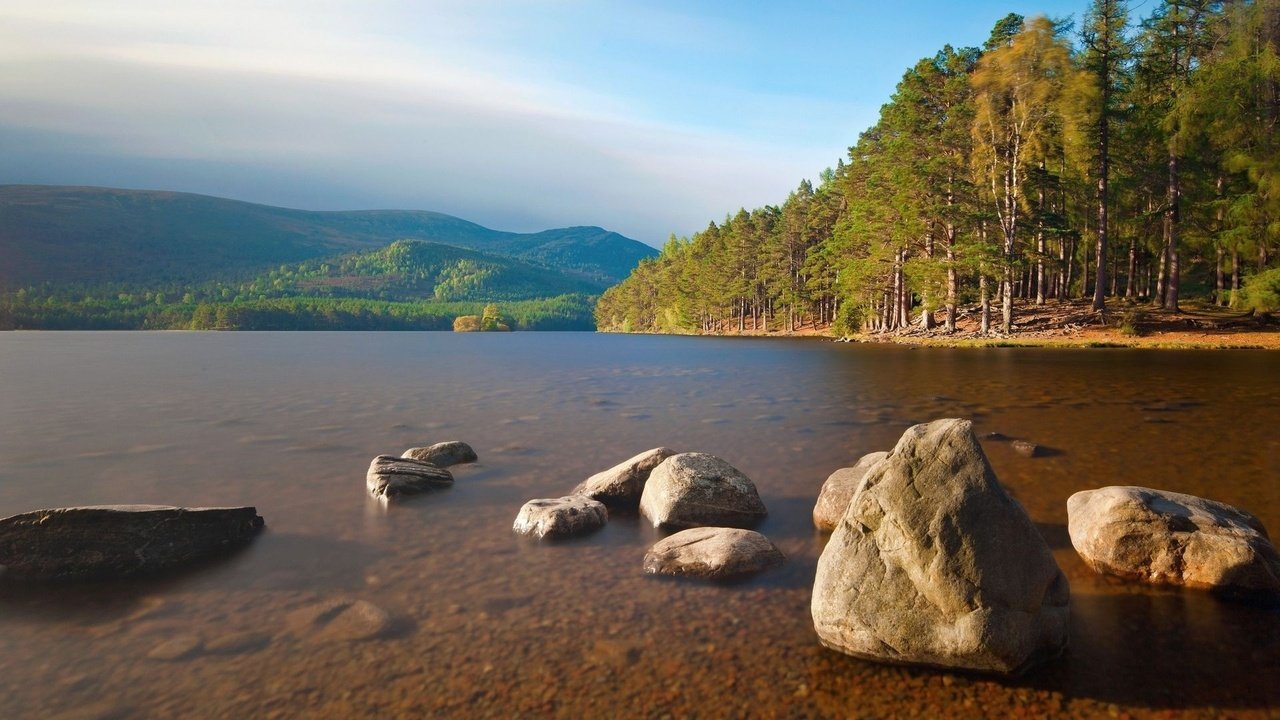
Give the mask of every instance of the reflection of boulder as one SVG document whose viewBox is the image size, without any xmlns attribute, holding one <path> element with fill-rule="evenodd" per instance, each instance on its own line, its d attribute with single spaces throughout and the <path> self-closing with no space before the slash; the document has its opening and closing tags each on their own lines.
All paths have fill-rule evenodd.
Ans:
<svg viewBox="0 0 1280 720">
<path fill-rule="evenodd" d="M 868 454 L 859 459 L 853 467 L 841 468 L 830 475 L 822 486 L 812 514 L 815 527 L 821 530 L 830 531 L 834 529 L 845 512 L 863 478 L 874 465 L 889 455 L 882 451 Z"/>
<path fill-rule="evenodd" d="M 752 480 L 720 458 L 702 453 L 682 453 L 667 458 L 652 471 L 642 494 L 640 510 L 654 525 L 681 528 L 706 526 L 751 527 L 764 518 L 767 513 Z"/>
<path fill-rule="evenodd" d="M 37 578 L 109 578 L 158 572 L 224 554 L 249 542 L 263 528 L 263 520 L 253 507 L 193 508 L 141 505 L 79 507 L 38 510 L 0 520 L 0 563 L 12 574 Z"/>
<path fill-rule="evenodd" d="M 645 485 L 653 469 L 676 452 L 662 446 L 641 453 L 615 466 L 591 476 L 574 489 L 573 494 L 586 496 L 603 503 L 612 509 L 625 509 L 633 511 L 637 509 Z"/>
<path fill-rule="evenodd" d="M 1069 588 L 1051 553 L 1025 512 L 999 485 L 967 421 L 942 420 L 908 429 L 889 456 L 869 471 L 819 559 L 812 598 L 812 617 L 821 642 L 832 649 L 874 660 L 1013 674 L 1061 652 L 1067 641 Z"/>
<path fill-rule="evenodd" d="M 654 544 L 644 558 L 644 568 L 647 573 L 715 579 L 727 579 L 750 575 L 785 562 L 785 557 L 768 538 L 757 532 L 737 528 L 697 527 L 676 533 Z"/>
<path fill-rule="evenodd" d="M 1258 518 L 1241 509 L 1195 496 L 1131 486 L 1112 486 L 1074 494 L 1068 499 L 1069 530 L 1073 546 L 1089 566 L 1098 572 L 1150 583 L 1280 594 L 1280 557 Z"/>
</svg>

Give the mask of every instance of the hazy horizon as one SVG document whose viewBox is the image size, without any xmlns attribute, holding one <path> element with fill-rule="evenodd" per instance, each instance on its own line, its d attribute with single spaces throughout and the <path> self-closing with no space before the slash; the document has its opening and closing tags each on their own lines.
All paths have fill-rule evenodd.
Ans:
<svg viewBox="0 0 1280 720">
<path fill-rule="evenodd" d="M 688 235 L 738 209 L 781 202 L 797 184 L 836 162 L 871 122 L 907 66 L 947 45 L 981 45 L 994 22 L 1008 12 L 1062 16 L 1083 11 L 1084 0 L 1038 2 L 919 3 L 911 8 L 812 2 L 797 6 L 715 3 L 691 10 L 673 2 L 626 8 L 590 1 L 383 3 L 221 3 L 216 6 L 182 6 L 139 0 L 105 6 L 75 0 L 0 7 L 0 148 L 0 183 L 100 186 L 188 192 L 308 210 L 407 209 L 447 213 L 499 230 L 522 232 L 593 224 L 659 247 L 669 234 Z"/>
</svg>

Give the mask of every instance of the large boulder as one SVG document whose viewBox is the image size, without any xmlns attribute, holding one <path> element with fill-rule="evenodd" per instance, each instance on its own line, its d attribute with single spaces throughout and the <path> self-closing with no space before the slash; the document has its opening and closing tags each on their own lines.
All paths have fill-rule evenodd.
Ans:
<svg viewBox="0 0 1280 720">
<path fill-rule="evenodd" d="M 825 531 L 833 531 L 847 508 L 863 478 L 874 465 L 888 456 L 888 452 L 881 451 L 865 455 L 857 461 L 854 466 L 838 469 L 828 477 L 822 486 L 812 514 L 815 527 Z"/>
<path fill-rule="evenodd" d="M 573 490 L 573 494 L 585 496 L 600 501 L 611 509 L 636 510 L 646 483 L 653 469 L 676 453 L 672 450 L 664 447 L 658 447 L 639 454 L 615 466 L 591 476 Z"/>
<path fill-rule="evenodd" d="M 646 573 L 714 579 L 728 579 L 748 576 L 785 562 L 785 556 L 767 537 L 757 532 L 743 529 L 714 527 L 699 527 L 678 532 L 654 544 L 644 557 L 644 569 Z"/>
<path fill-rule="evenodd" d="M 43 579 L 83 579 L 112 578 L 157 572 L 207 559 L 233 550 L 249 542 L 265 525 L 254 507 L 195 508 L 143 505 L 121 505 L 43 509 L 16 515 L 0 520 L 0 563 L 12 574 Z"/>
<path fill-rule="evenodd" d="M 552 499 L 537 499 L 527 502 L 520 510 L 512 528 L 515 532 L 540 538 L 556 539 L 591 532 L 603 526 L 608 521 L 608 513 L 605 504 L 586 497 L 575 495 Z"/>
<path fill-rule="evenodd" d="M 811 604 L 813 621 L 822 645 L 839 651 L 874 660 L 1015 675 L 1036 662 L 1058 655 L 1067 643 L 1069 588 L 1049 549 L 1023 509 L 1000 486 L 967 421 L 950 419 L 910 427 L 888 457 L 869 471 L 819 559 Z"/>
<path fill-rule="evenodd" d="M 751 479 L 723 460 L 705 453 L 682 453 L 667 458 L 652 471 L 641 496 L 640 512 L 657 527 L 685 528 L 707 526 L 752 527 L 768 514 Z"/>
<path fill-rule="evenodd" d="M 438 443 L 425 447 L 412 448 L 405 451 L 401 457 L 429 463 L 440 468 L 448 467 L 453 465 L 476 462 L 478 457 L 474 450 L 467 443 L 459 441 L 448 441 Z"/>
<path fill-rule="evenodd" d="M 1152 583 L 1270 594 L 1280 593 L 1280 557 L 1260 521 L 1247 511 L 1196 496 L 1132 486 L 1113 486 L 1075 493 L 1068 500 L 1068 528 L 1073 546 L 1088 565 L 1097 572 Z"/>
<path fill-rule="evenodd" d="M 372 461 L 366 476 L 367 488 L 371 495 L 380 499 L 394 500 L 402 496 L 418 494 L 452 486 L 454 479 L 448 471 L 427 462 L 406 458 L 399 458 L 389 455 L 380 455 Z"/>
</svg>

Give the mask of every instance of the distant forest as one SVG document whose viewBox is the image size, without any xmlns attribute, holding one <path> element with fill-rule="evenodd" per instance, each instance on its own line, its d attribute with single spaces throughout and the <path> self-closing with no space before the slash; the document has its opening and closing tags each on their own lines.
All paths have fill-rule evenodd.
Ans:
<svg viewBox="0 0 1280 720">
<path fill-rule="evenodd" d="M 592 330 L 591 309 L 600 287 L 597 281 L 553 269 L 437 243 L 401 240 L 379 249 L 285 265 L 252 277 L 195 282 L 44 283 L 0 295 L 0 329 L 364 330 L 454 330 L 456 317 L 489 317 L 509 328 L 523 330 Z"/>
<path fill-rule="evenodd" d="M 1162 0 L 1145 19 L 1136 20 L 1121 0 L 1094 0 L 1078 23 L 1009 15 L 998 22 L 983 47 L 944 48 L 907 70 L 876 123 L 816 185 L 806 180 L 780 205 L 739 211 L 689 238 L 671 238 L 658 257 L 642 261 L 627 280 L 605 292 L 594 313 L 600 330 L 705 333 L 833 327 L 837 332 L 890 331 L 917 325 L 954 331 L 958 305 L 980 305 L 983 331 L 1011 332 L 1015 305 L 1085 298 L 1102 314 L 1113 305 L 1146 302 L 1176 313 L 1180 300 L 1191 296 L 1221 305 L 1272 311 L 1280 305 L 1280 270 L 1276 261 L 1280 219 L 1280 0 Z"/>
</svg>

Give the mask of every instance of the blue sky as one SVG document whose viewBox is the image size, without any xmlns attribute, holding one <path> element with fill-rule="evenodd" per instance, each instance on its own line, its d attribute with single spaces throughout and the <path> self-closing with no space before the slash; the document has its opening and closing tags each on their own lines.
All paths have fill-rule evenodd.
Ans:
<svg viewBox="0 0 1280 720">
<path fill-rule="evenodd" d="M 524 231 L 569 225 L 600 225 L 659 246 L 670 233 L 689 234 L 739 208 L 780 202 L 799 181 L 834 163 L 871 122 L 907 66 L 947 45 L 981 45 L 995 21 L 1008 12 L 1079 17 L 1088 0 L 1024 2 L 626 2 L 598 0 L 442 0 L 437 2 L 320 0 L 225 0 L 216 3 L 149 0 L 0 0 L 0 183 L 86 184 L 188 191 L 309 209 L 412 208 L 451 213 L 495 228 Z"/>
</svg>

